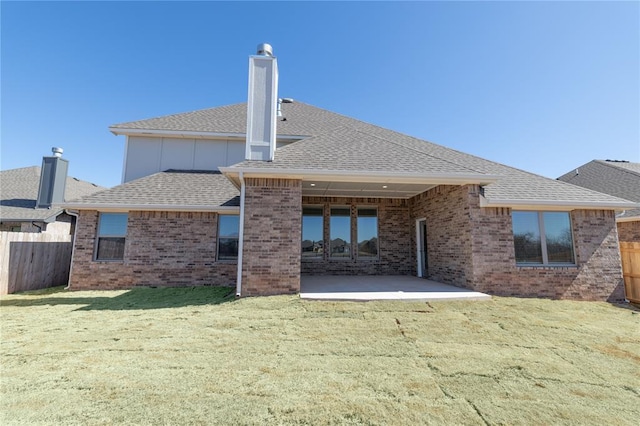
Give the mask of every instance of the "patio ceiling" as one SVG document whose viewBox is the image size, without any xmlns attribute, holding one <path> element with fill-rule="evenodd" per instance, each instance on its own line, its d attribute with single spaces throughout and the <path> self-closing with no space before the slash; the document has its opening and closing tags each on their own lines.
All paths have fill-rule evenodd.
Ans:
<svg viewBox="0 0 640 426">
<path fill-rule="evenodd" d="M 332 181 L 304 180 L 302 184 L 302 192 L 303 196 L 353 197 L 397 198 L 410 198 L 436 186 L 435 184 L 428 184 L 422 183 L 418 184 L 408 183 L 376 182 L 340 182 Z"/>
</svg>

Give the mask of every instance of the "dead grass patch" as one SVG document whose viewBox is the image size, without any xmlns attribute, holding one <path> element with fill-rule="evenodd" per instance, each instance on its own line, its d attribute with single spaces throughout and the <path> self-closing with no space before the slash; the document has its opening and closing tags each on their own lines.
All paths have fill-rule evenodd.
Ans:
<svg viewBox="0 0 640 426">
<path fill-rule="evenodd" d="M 228 289 L 208 288 L 180 289 L 141 289 L 113 292 L 66 292 L 58 290 L 2 297 L 1 304 L 2 362 L 0 411 L 2 424 L 374 424 L 635 424 L 640 415 L 640 316 L 637 310 L 600 303 L 501 298 L 480 302 L 469 301 L 435 303 L 377 302 L 362 303 L 305 301 L 289 296 L 234 300 Z"/>
</svg>

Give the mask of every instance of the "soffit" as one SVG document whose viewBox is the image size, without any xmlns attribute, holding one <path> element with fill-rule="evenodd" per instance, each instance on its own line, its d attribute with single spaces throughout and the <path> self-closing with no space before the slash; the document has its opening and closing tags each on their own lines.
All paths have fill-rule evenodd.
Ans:
<svg viewBox="0 0 640 426">
<path fill-rule="evenodd" d="M 342 197 L 396 198 L 410 198 L 436 186 L 432 184 L 418 184 L 396 183 L 374 182 L 349 182 L 317 181 L 303 181 L 302 186 L 302 196 Z"/>
</svg>

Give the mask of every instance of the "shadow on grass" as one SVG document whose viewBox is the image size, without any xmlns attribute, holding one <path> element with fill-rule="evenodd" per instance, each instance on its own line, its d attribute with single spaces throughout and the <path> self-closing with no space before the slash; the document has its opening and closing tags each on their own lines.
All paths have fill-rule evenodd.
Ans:
<svg viewBox="0 0 640 426">
<path fill-rule="evenodd" d="M 611 305 L 618 308 L 627 309 L 637 313 L 640 313 L 640 304 L 633 303 L 631 302 L 610 302 Z"/>
<path fill-rule="evenodd" d="M 112 297 L 86 297 L 79 292 L 75 298 L 73 292 L 65 292 L 65 297 L 55 297 L 63 290 L 57 291 L 50 291 L 43 293 L 36 292 L 24 293 L 25 298 L 6 300 L 0 300 L 0 306 L 23 306 L 68 305 L 86 305 L 76 309 L 80 311 L 97 310 L 138 310 L 172 308 L 188 306 L 217 305 L 235 300 L 234 289 L 225 287 L 216 287 L 158 288 L 140 287 Z"/>
</svg>

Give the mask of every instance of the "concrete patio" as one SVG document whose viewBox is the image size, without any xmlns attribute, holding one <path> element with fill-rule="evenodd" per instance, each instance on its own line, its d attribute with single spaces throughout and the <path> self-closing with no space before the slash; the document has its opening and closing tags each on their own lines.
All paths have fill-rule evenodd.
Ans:
<svg viewBox="0 0 640 426">
<path fill-rule="evenodd" d="M 300 297 L 305 299 L 363 301 L 374 300 L 408 300 L 425 301 L 448 300 L 489 300 L 491 296 L 478 292 L 412 276 L 302 276 Z"/>
</svg>

